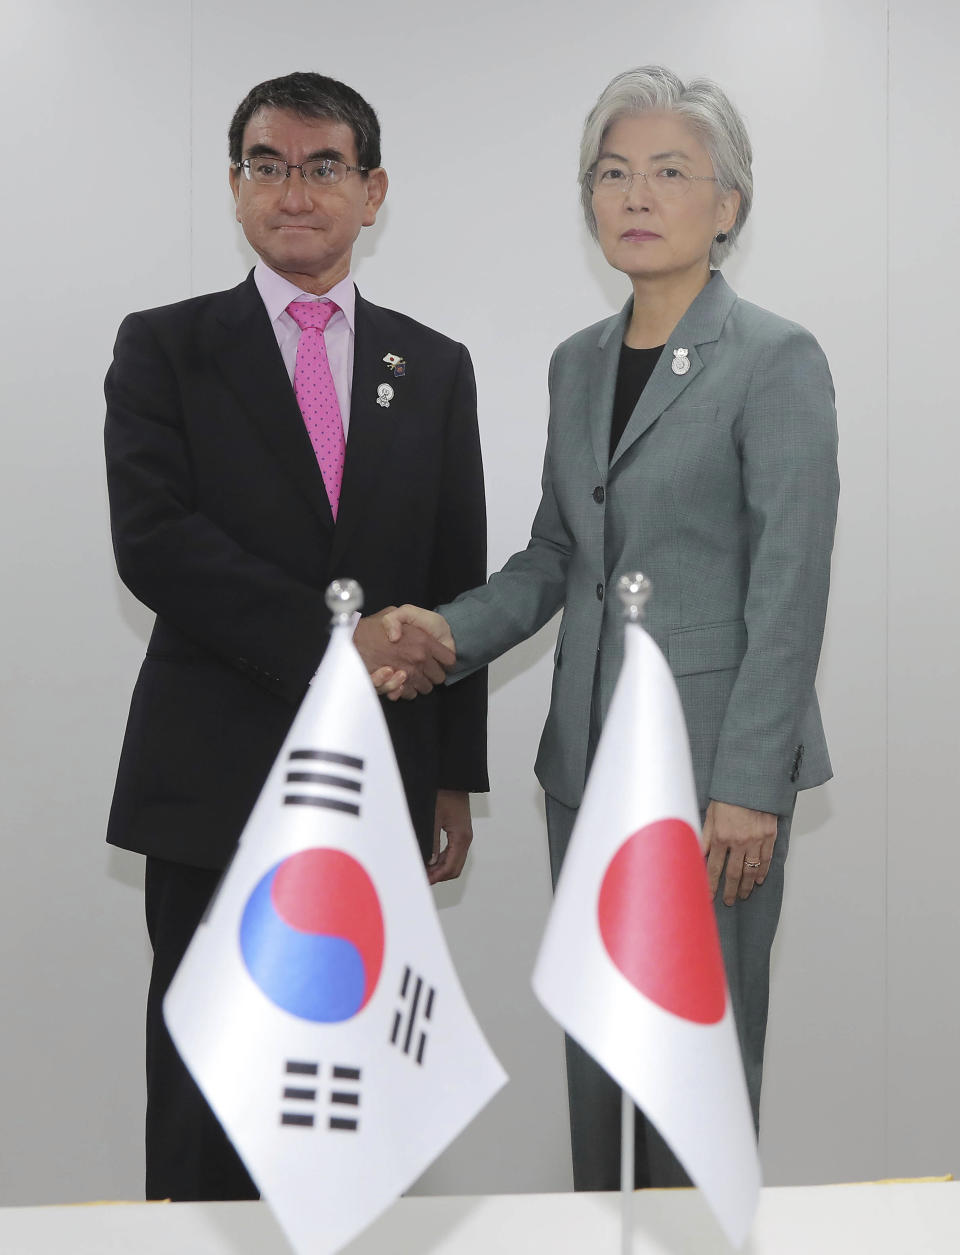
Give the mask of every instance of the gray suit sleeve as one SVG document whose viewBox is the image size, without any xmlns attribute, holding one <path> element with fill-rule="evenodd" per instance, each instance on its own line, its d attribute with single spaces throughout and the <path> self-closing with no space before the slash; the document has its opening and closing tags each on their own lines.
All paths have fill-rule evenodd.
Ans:
<svg viewBox="0 0 960 1255">
<path fill-rule="evenodd" d="M 814 697 L 814 684 L 824 627 L 838 496 L 837 431 L 833 386 L 825 357 L 813 337 L 798 327 L 766 349 L 751 381 L 739 426 L 743 489 L 749 518 L 750 564 L 744 616 L 747 632 L 747 646 L 723 721 L 709 790 L 711 798 L 778 814 L 788 811 L 795 789 L 790 776 L 800 750 L 799 730 Z"/>
<path fill-rule="evenodd" d="M 450 682 L 463 678 L 532 635 L 552 617 L 563 603 L 572 544 L 554 489 L 551 461 L 551 440 L 549 429 L 542 476 L 542 497 L 532 525 L 530 541 L 524 550 L 513 555 L 500 571 L 490 576 L 486 585 L 470 590 L 449 603 L 438 608 L 450 625 L 457 651 L 457 661 L 448 678 Z M 556 353 L 550 362 L 549 381 L 552 390 Z"/>
</svg>

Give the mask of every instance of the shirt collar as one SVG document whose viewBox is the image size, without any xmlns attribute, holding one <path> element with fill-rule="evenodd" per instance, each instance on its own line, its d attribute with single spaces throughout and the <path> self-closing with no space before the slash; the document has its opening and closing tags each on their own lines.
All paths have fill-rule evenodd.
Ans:
<svg viewBox="0 0 960 1255">
<path fill-rule="evenodd" d="M 339 306 L 348 324 L 351 334 L 355 329 L 355 302 L 356 290 L 350 274 L 336 284 L 322 297 L 303 291 L 268 266 L 260 258 L 254 267 L 254 280 L 267 311 L 271 323 L 275 323 L 285 312 L 290 302 L 296 300 L 306 300 L 329 299 Z"/>
</svg>

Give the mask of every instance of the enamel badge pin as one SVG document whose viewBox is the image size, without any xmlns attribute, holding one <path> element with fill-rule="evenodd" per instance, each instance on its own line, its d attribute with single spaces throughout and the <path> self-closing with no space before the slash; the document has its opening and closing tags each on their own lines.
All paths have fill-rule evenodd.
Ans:
<svg viewBox="0 0 960 1255">
<path fill-rule="evenodd" d="M 676 348 L 674 352 L 673 360 L 671 366 L 674 373 L 679 376 L 687 373 L 690 369 L 689 350 L 686 348 Z"/>
<path fill-rule="evenodd" d="M 382 407 L 388 408 L 395 394 L 392 386 L 387 383 L 381 383 L 377 389 L 377 404 Z"/>
<path fill-rule="evenodd" d="M 405 375 L 406 367 L 405 361 L 401 356 L 391 353 L 387 353 L 382 360 L 391 370 L 395 377 L 401 377 Z"/>
</svg>

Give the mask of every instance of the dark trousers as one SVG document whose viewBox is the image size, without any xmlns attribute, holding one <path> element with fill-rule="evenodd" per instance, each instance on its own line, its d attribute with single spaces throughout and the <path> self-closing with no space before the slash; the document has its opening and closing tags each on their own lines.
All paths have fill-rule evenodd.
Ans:
<svg viewBox="0 0 960 1255">
<path fill-rule="evenodd" d="M 782 903 L 784 866 L 788 849 L 792 815 L 780 816 L 773 860 L 765 882 L 746 899 L 726 908 L 719 893 L 714 903 L 732 1007 L 737 1025 L 747 1085 L 755 1123 L 759 1128 L 759 1109 L 769 992 L 769 958 Z M 621 1094 L 619 1086 L 574 1040 L 565 1038 L 574 1184 L 575 1190 L 615 1190 L 620 1188 Z M 635 1187 L 689 1186 L 690 1180 L 659 1134 L 638 1109 L 635 1126 Z M 546 804 L 551 871 L 555 886 L 578 812 L 547 795 Z"/>
<path fill-rule="evenodd" d="M 257 1199 L 257 1189 L 179 1055 L 167 1031 L 162 1015 L 162 1000 L 220 880 L 221 872 L 147 858 L 145 877 L 145 905 L 147 925 L 154 956 L 147 1002 L 146 1047 L 147 1098 L 146 1131 L 146 1198 L 197 1201 Z"/>
</svg>

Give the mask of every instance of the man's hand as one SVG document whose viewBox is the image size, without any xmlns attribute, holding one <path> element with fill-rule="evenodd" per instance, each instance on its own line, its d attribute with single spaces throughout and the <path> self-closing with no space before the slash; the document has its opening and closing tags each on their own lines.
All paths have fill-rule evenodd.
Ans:
<svg viewBox="0 0 960 1255">
<path fill-rule="evenodd" d="M 446 670 L 455 660 L 454 651 L 411 621 L 398 624 L 393 636 L 388 636 L 382 622 L 389 612 L 398 613 L 393 606 L 376 614 L 362 618 L 355 629 L 354 642 L 378 692 L 395 700 L 401 696 L 412 698 L 418 694 L 429 693 L 435 685 L 443 682 Z"/>
<path fill-rule="evenodd" d="M 442 789 L 438 791 L 435 816 L 433 855 L 427 867 L 428 880 L 430 884 L 457 878 L 462 871 L 473 836 L 469 793 Z M 441 831 L 446 833 L 446 845 L 441 849 Z"/>
<path fill-rule="evenodd" d="M 711 894 L 716 894 L 726 861 L 723 902 L 731 907 L 738 898 L 743 900 L 749 897 L 755 885 L 762 884 L 769 869 L 777 834 L 777 815 L 717 801 L 711 801 L 707 810 L 703 834 Z"/>
</svg>

